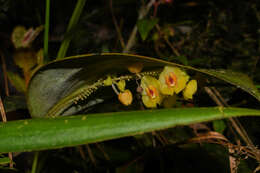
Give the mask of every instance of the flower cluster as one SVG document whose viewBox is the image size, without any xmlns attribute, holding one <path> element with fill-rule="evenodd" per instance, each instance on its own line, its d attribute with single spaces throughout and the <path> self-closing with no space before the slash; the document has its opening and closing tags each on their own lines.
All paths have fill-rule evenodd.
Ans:
<svg viewBox="0 0 260 173">
<path fill-rule="evenodd" d="M 122 80 L 116 81 L 111 78 L 111 76 L 108 76 L 106 80 L 103 81 L 103 85 L 106 86 L 112 86 L 113 89 L 118 96 L 119 101 L 124 105 L 127 106 L 131 104 L 133 99 L 133 97 L 131 91 L 129 89 L 125 89 L 126 84 L 125 80 Z M 117 88 L 121 91 L 118 91 L 115 86 L 116 84 Z"/>
<path fill-rule="evenodd" d="M 186 74 L 186 72 L 177 67 L 165 66 L 163 70 L 160 74 L 158 81 L 156 78 L 149 76 L 144 76 L 141 78 L 142 96 L 142 100 L 144 104 L 147 108 L 154 108 L 161 104 L 163 99 L 167 96 L 172 96 L 181 92 L 182 90 L 184 99 L 189 100 L 187 99 L 192 99 L 193 96 L 197 89 L 197 81 L 195 80 L 189 80 L 190 77 Z"/>
<path fill-rule="evenodd" d="M 194 94 L 197 90 L 197 80 L 189 80 L 191 76 L 188 76 L 186 72 L 177 67 L 165 66 L 163 70 L 159 75 L 159 80 L 149 74 L 145 73 L 140 73 L 143 67 L 141 63 L 135 63 L 137 64 L 132 64 L 127 68 L 130 72 L 135 74 L 138 79 L 141 79 L 141 83 L 136 90 L 141 93 L 142 97 L 142 101 L 147 108 L 155 108 L 159 105 L 165 100 L 171 100 L 169 96 L 175 99 L 177 94 L 182 93 L 185 100 L 192 99 Z M 127 106 L 132 103 L 133 97 L 131 91 L 127 89 L 125 89 L 126 83 L 123 77 L 117 78 L 112 78 L 109 75 L 106 80 L 102 81 L 104 86 L 112 86 L 113 89 L 118 96 L 119 101 L 124 105 Z"/>
</svg>

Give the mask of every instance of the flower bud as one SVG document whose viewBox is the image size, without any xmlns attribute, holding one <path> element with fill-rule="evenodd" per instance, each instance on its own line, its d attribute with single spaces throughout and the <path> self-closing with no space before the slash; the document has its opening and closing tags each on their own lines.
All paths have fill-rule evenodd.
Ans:
<svg viewBox="0 0 260 173">
<path fill-rule="evenodd" d="M 134 63 L 128 66 L 128 70 L 132 73 L 137 73 L 141 72 L 143 68 L 143 64 L 141 62 L 138 62 Z"/>
<path fill-rule="evenodd" d="M 119 101 L 123 104 L 123 105 L 128 106 L 132 103 L 133 97 L 131 91 L 127 89 L 128 90 L 123 91 L 125 92 L 120 92 L 118 96 Z"/>
</svg>

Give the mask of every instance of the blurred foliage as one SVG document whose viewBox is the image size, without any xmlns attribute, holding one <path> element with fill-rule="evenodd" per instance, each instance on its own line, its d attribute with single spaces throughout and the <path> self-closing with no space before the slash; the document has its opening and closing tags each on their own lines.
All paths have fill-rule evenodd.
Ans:
<svg viewBox="0 0 260 173">
<path fill-rule="evenodd" d="M 209 1 L 203 0 L 194 1 L 184 0 L 166 0 L 156 1 L 144 20 L 138 20 L 140 9 L 151 1 L 145 0 L 113 0 L 113 8 L 110 7 L 110 0 L 95 1 L 93 0 L 87 1 L 78 23 L 66 34 L 66 29 L 75 6 L 76 1 L 66 0 L 62 1 L 51 1 L 49 47 L 49 56 L 51 60 L 55 59 L 61 43 L 64 38 L 72 38 L 67 56 L 89 53 L 104 52 L 122 52 L 121 38 L 126 45 L 133 28 L 137 24 L 139 29 L 135 39 L 136 41 L 130 52 L 136 54 L 145 55 L 200 68 L 217 69 L 219 68 L 243 72 L 251 77 L 255 84 L 260 84 L 259 54 L 260 50 L 260 3 L 256 0 L 249 1 L 245 0 L 230 1 L 218 0 Z M 191 143 L 189 139 L 202 135 L 209 131 L 217 131 L 221 133 L 232 142 L 237 141 L 228 124 L 222 121 L 191 126 L 171 128 L 167 130 L 84 146 L 40 152 L 37 168 L 37 172 L 72 172 L 76 173 L 85 172 L 230 172 L 228 148 L 223 145 L 213 144 L 207 141 L 203 141 L 198 144 Z M 8 108 L 8 119 L 22 118 L 16 115 L 15 110 L 20 114 L 28 114 L 25 103 L 26 87 L 34 70 L 43 64 L 42 53 L 37 53 L 43 46 L 43 33 L 40 33 L 31 45 L 25 49 L 16 49 L 11 40 L 12 32 L 16 26 L 23 26 L 27 29 L 44 25 L 45 11 L 45 1 L 39 0 L 0 0 L 0 49 L 1 55 L 5 60 L 5 64 L 1 59 L 0 78 L 1 94 Z M 178 97 L 169 97 L 165 107 L 178 107 L 211 106 L 215 105 L 214 101 L 203 91 L 203 87 L 212 85 L 204 75 L 193 72 L 192 76 L 198 81 L 198 93 L 194 97 L 194 101 L 186 101 Z M 213 79 L 211 79 L 226 102 L 230 105 L 254 108 L 259 108 L 259 103 L 252 97 L 240 90 Z M 136 109 L 140 109 L 140 102 L 141 98 L 135 97 L 131 107 L 125 107 L 117 101 L 117 97 L 112 94 L 112 90 L 107 89 L 101 93 L 107 92 L 105 101 L 88 110 L 93 113 Z M 242 118 L 241 121 L 255 145 L 260 145 L 260 118 Z M 31 171 L 34 153 L 14 153 L 15 168 L 20 172 L 27 172 Z M 238 152 L 234 156 L 238 164 L 238 173 L 251 172 L 257 167 L 257 161 L 247 157 L 248 153 Z M 3 64 L 7 65 L 10 93 L 13 97 L 7 97 L 4 81 L 4 73 Z M 0 164 L 1 172 L 18 172 L 13 169 L 7 169 L 7 165 Z M 10 162 L 5 155 L 1 155 L 0 162 Z M 26 71 L 16 60 L 23 60 L 22 65 L 26 65 Z M 29 55 L 29 59 L 25 59 L 24 52 Z M 122 38 L 117 37 L 120 31 Z M 16 58 L 22 53 L 22 58 Z M 112 17 L 111 10 L 116 17 Z M 130 87 L 135 83 L 128 83 Z M 116 29 L 115 21 L 119 30 Z"/>
</svg>

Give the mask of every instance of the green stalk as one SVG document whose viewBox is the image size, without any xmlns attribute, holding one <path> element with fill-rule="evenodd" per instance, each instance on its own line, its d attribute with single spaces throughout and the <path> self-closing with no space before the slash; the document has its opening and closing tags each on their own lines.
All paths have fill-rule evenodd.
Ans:
<svg viewBox="0 0 260 173">
<path fill-rule="evenodd" d="M 50 12 L 50 0 L 46 0 L 46 4 L 45 19 L 45 24 L 44 28 L 45 26 L 44 33 L 44 59 L 46 63 L 48 60 L 48 42 L 49 32 Z"/>
<path fill-rule="evenodd" d="M 39 151 L 35 152 L 35 153 L 33 162 L 32 169 L 31 173 L 36 173 L 37 165 L 38 161 Z"/>
<path fill-rule="evenodd" d="M 78 0 L 75 8 L 69 22 L 66 33 L 69 33 L 73 27 L 75 27 L 79 20 L 81 14 L 84 8 L 86 0 Z M 66 36 L 62 43 L 60 47 L 59 51 L 57 55 L 57 59 L 60 59 L 65 57 L 66 53 L 70 43 L 71 39 L 71 37 L 67 37 L 66 39 Z"/>
</svg>

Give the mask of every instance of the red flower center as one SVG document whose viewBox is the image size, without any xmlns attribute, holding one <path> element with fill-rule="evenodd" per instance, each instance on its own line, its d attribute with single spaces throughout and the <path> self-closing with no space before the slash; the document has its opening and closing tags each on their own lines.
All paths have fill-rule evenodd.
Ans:
<svg viewBox="0 0 260 173">
<path fill-rule="evenodd" d="M 169 86 L 167 87 L 172 87 L 176 85 L 177 85 L 177 76 L 172 72 L 170 72 L 168 76 L 167 74 L 165 78 L 166 84 Z"/>
<path fill-rule="evenodd" d="M 158 95 L 157 89 L 153 86 L 151 85 L 147 87 L 146 90 L 147 95 L 152 99 L 156 98 Z"/>
</svg>

